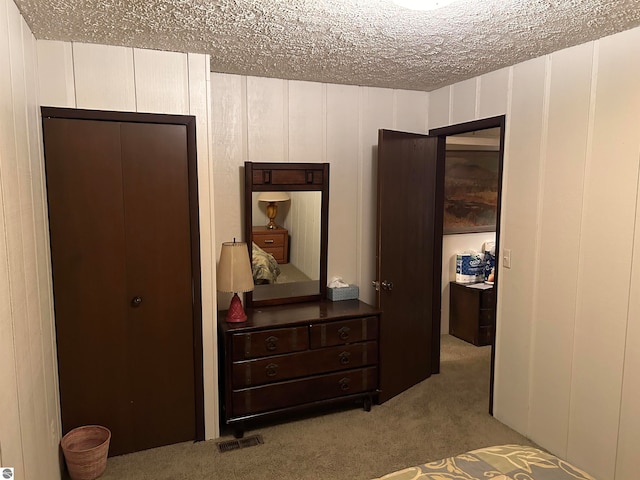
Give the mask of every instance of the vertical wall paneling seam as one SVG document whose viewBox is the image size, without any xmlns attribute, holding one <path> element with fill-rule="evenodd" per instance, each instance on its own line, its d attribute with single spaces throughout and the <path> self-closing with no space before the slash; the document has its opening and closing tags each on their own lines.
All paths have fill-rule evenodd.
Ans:
<svg viewBox="0 0 640 480">
<path fill-rule="evenodd" d="M 31 179 L 31 173 L 29 151 L 29 139 L 27 98 L 28 94 L 26 86 L 25 50 L 23 40 L 23 29 L 24 21 L 20 16 L 20 36 L 18 41 L 21 55 L 20 61 L 22 77 L 22 83 L 21 88 L 24 94 L 24 104 L 19 107 L 22 111 L 24 115 L 24 124 L 19 125 L 16 113 L 17 110 L 14 104 L 14 114 L 13 119 L 15 136 L 16 160 L 18 177 L 17 180 L 20 202 L 20 227 L 22 251 L 22 266 L 20 273 L 24 280 L 25 290 L 25 309 L 26 320 L 25 324 L 26 328 L 28 341 L 24 348 L 27 353 L 30 377 L 28 382 L 32 393 L 35 388 L 34 381 L 34 357 L 37 356 L 32 349 L 32 344 L 31 340 L 35 334 L 32 323 L 33 313 L 34 306 L 28 301 L 28 295 L 26 286 L 29 284 L 27 276 L 27 258 L 25 234 L 25 225 L 30 222 L 27 213 L 28 209 L 25 209 L 21 200 L 27 193 L 33 205 L 32 188 L 30 181 L 26 187 L 21 180 L 20 168 L 19 166 L 22 162 L 26 162 L 28 171 Z M 24 131 L 27 133 L 24 141 L 26 142 L 26 158 L 18 158 L 18 131 Z M 31 402 L 31 409 L 34 419 L 36 416 L 36 406 L 34 402 Z M 33 207 L 31 207 L 31 212 L 33 215 Z"/>
<path fill-rule="evenodd" d="M 133 90 L 135 110 L 137 112 L 141 111 L 138 104 L 137 78 L 136 57 L 136 48 L 131 48 L 132 52 L 131 56 L 133 76 Z"/>
<path fill-rule="evenodd" d="M 77 108 L 78 102 L 78 90 L 76 80 L 75 68 L 76 64 L 75 59 L 75 42 L 71 42 L 71 70 L 73 89 L 73 108 Z"/>
<path fill-rule="evenodd" d="M 585 220 L 587 199 L 585 188 L 590 173 L 593 156 L 593 140 L 595 124 L 595 117 L 596 101 L 598 81 L 599 55 L 599 41 L 594 42 L 592 65 L 587 134 L 586 138 L 585 159 L 583 177 L 581 213 L 579 228 L 579 232 L 582 233 L 582 228 Z M 573 338 L 575 339 L 575 335 L 581 295 L 579 282 L 576 282 L 576 290 L 574 312 Z M 575 357 L 575 343 L 571 345 L 572 352 L 570 370 L 570 395 L 573 382 L 573 368 Z M 577 271 L 576 275 L 578 280 L 583 276 L 583 262 L 578 261 Z M 578 259 L 582 258 L 582 235 L 578 236 Z M 565 452 L 569 453 L 569 446 L 570 428 L 568 428 L 566 433 Z M 567 417 L 571 422 L 572 400 L 572 396 L 570 396 L 569 409 L 567 413 Z"/>
<path fill-rule="evenodd" d="M 510 155 L 510 131 L 513 101 L 513 83 L 514 67 L 509 67 L 508 71 L 506 113 L 503 151 L 504 150 L 502 185 L 502 200 L 500 220 L 500 238 L 498 239 L 501 249 L 509 245 L 504 241 L 507 234 L 506 221 L 508 217 L 508 203 L 505 201 L 508 197 L 508 182 L 510 166 L 509 153 Z M 498 392 L 500 383 L 500 352 L 499 333 L 501 329 L 502 317 L 502 293 L 504 290 L 504 285 L 508 277 L 503 274 L 502 262 L 498 260 L 499 273 L 503 287 L 498 288 L 498 295 L 496 299 L 496 339 L 494 347 L 495 351 L 494 374 L 494 392 Z M 500 398 L 494 394 L 494 411 L 493 416 L 497 418 L 500 406 Z"/>
<path fill-rule="evenodd" d="M 616 474 L 618 466 L 618 460 L 620 435 L 623 407 L 623 398 L 626 362 L 623 362 L 621 375 L 622 381 L 620 386 L 619 405 L 618 411 L 619 415 L 616 433 L 616 446 L 614 460 L 614 472 L 613 479 L 617 478 Z M 627 304 L 627 316 L 626 320 L 624 341 L 622 351 L 622 358 L 625 359 L 627 350 L 630 315 L 632 298 L 631 291 L 633 284 L 633 266 L 637 259 L 636 254 L 636 249 L 632 247 L 631 258 L 631 268 L 629 272 L 629 292 Z M 635 202 L 633 234 L 634 242 L 634 246 L 637 242 L 640 234 L 638 222 L 637 223 L 640 197 L 640 169 L 637 169 L 636 194 Z M 640 164 L 640 152 L 638 158 Z"/>
<path fill-rule="evenodd" d="M 5 206 L 7 205 L 5 198 L 5 192 L 2 186 L 2 180 L 5 178 L 3 172 L 3 164 L 2 160 L 3 156 L 2 148 L 0 148 L 0 209 L 4 210 L 1 217 L 2 221 L 0 233 L 4 236 L 5 254 L 5 262 L 3 270 L 6 274 L 7 284 L 9 292 L 9 299 L 11 299 L 11 285 L 9 273 L 9 256 L 6 247 L 8 246 L 6 214 Z M 13 308 L 9 301 L 9 308 L 10 314 L 9 319 L 11 330 L 11 345 L 13 349 L 13 353 L 14 363 L 13 368 L 15 373 L 15 334 Z M 7 386 L 17 393 L 18 389 L 17 380 L 17 375 L 15 385 Z M 6 11 L 10 0 L 6 0 L 4 4 L 0 3 L 0 8 L 4 7 Z M 8 34 L 8 24 L 2 25 L 2 32 Z M 4 465 L 2 458 L 2 453 L 0 449 L 0 465 Z M 8 21 L 7 11 L 4 16 L 0 16 L 0 19 L 4 18 Z M 14 100 L 11 95 L 11 102 Z"/>
<path fill-rule="evenodd" d="M 37 264 L 46 270 L 47 286 L 47 292 L 38 291 L 39 298 L 46 294 L 47 302 L 47 312 L 41 312 L 41 322 L 46 321 L 47 325 L 47 339 L 51 343 L 52 356 L 48 359 L 56 366 L 52 369 L 53 375 L 52 391 L 55 404 L 57 408 L 55 412 L 49 411 L 49 402 L 46 403 L 48 421 L 55 420 L 56 444 L 61 437 L 61 423 L 59 391 L 56 387 L 59 383 L 57 364 L 57 349 L 55 327 L 53 312 L 52 285 L 52 274 L 50 269 L 51 265 L 48 220 L 48 211 L 46 183 L 44 164 L 44 150 L 40 109 L 41 102 L 40 97 L 40 90 L 36 87 L 34 92 L 35 100 L 36 135 L 38 144 L 38 155 L 40 174 L 40 202 L 43 213 L 41 228 L 43 234 L 41 239 L 44 244 L 45 262 L 44 266 Z M 40 76 L 39 69 L 39 64 L 36 57 L 34 64 L 34 73 L 37 86 L 37 80 Z M 47 349 L 42 345 L 43 350 L 42 361 L 45 362 L 44 353 Z M 37 51 L 37 40 L 33 36 L 34 47 Z M 47 385 L 45 385 L 45 394 L 47 391 Z"/>
<path fill-rule="evenodd" d="M 594 42 L 594 47 L 592 51 L 592 68 L 590 84 L 590 93 L 587 135 L 585 139 L 585 160 L 582 175 L 582 182 L 581 187 L 582 197 L 580 221 L 578 227 L 578 231 L 581 232 L 585 213 L 585 185 L 588 177 L 588 173 L 592 149 L 592 141 L 595 118 L 595 111 L 597 76 L 598 64 L 596 51 L 598 42 Z M 576 281 L 574 295 L 575 300 L 574 311 L 574 316 L 572 320 L 574 334 L 576 329 L 579 300 L 579 280 L 581 276 L 581 262 L 579 261 L 575 276 Z M 575 344 L 575 334 L 571 336 L 571 343 L 568 347 L 572 353 L 569 368 L 570 376 L 569 380 L 571 386 L 573 383 L 573 364 L 574 357 L 573 352 Z M 564 452 L 569 452 L 569 444 L 570 426 L 567 430 Z M 565 418 L 570 419 L 571 413 L 571 398 L 570 396 Z M 578 236 L 578 258 L 579 260 L 582 247 L 581 242 L 582 235 Z M 571 387 L 568 393 L 571 394 Z"/>
<path fill-rule="evenodd" d="M 396 89 L 392 90 L 392 123 L 393 129 L 397 129 L 398 121 L 397 122 L 398 108 L 398 91 L 399 90 Z"/>
<path fill-rule="evenodd" d="M 287 80 L 283 80 L 283 126 L 283 154 L 284 158 L 281 160 L 284 162 L 291 162 L 291 159 L 289 158 L 290 146 L 289 118 L 290 114 L 289 81 Z M 295 162 L 299 160 L 294 159 Z"/>
<path fill-rule="evenodd" d="M 328 88 L 326 83 L 321 83 L 322 107 L 322 147 L 321 158 L 324 163 L 328 162 L 327 155 L 328 146 L 327 144 L 328 140 L 327 136 L 328 126 L 327 128 L 328 119 L 327 112 L 328 114 L 328 109 L 327 105 L 328 101 Z"/>
<path fill-rule="evenodd" d="M 188 53 L 184 54 L 186 66 L 185 70 L 186 72 L 186 95 L 187 101 L 188 115 L 196 115 L 195 109 L 192 107 L 191 100 L 192 87 L 191 83 L 192 77 L 191 79 L 190 58 L 193 55 Z M 198 133 L 196 128 L 196 145 L 197 143 L 197 133 Z M 134 92 L 136 90 L 134 87 Z"/>
<path fill-rule="evenodd" d="M 429 118 L 430 106 L 431 94 L 430 92 L 426 92 L 426 109 L 424 117 L 424 130 L 423 130 L 427 135 L 429 131 L 428 127 L 429 125 Z"/>
<path fill-rule="evenodd" d="M 213 347 L 213 380 L 214 396 L 212 400 L 213 416 L 214 420 L 213 431 L 210 435 L 204 434 L 209 438 L 218 438 L 220 434 L 219 401 L 218 378 L 217 325 L 216 290 L 216 235 L 215 222 L 214 177 L 213 154 L 213 134 L 212 121 L 213 117 L 211 84 L 210 65 L 210 56 L 206 54 L 205 61 L 205 71 L 207 118 L 207 139 L 208 153 L 207 158 L 210 199 L 210 247 L 212 252 L 210 268 L 211 274 L 211 286 L 210 290 L 211 300 L 211 307 L 213 315 L 212 321 Z"/>
<path fill-rule="evenodd" d="M 34 263 L 35 273 L 35 288 L 38 300 L 42 294 L 40 280 L 40 272 L 43 267 L 38 260 L 38 248 L 37 235 L 38 229 L 36 224 L 35 201 L 36 195 L 34 191 L 33 175 L 33 167 L 34 163 L 31 159 L 38 153 L 32 151 L 31 137 L 36 133 L 31 131 L 29 123 L 30 115 L 29 116 L 30 105 L 26 98 L 31 97 L 37 93 L 37 87 L 32 92 L 28 92 L 27 72 L 26 67 L 23 78 L 25 95 L 25 123 L 24 127 L 27 133 L 26 145 L 27 147 L 28 169 L 30 181 L 29 185 L 29 189 L 32 207 L 30 220 L 34 237 L 32 254 L 36 260 Z M 43 313 L 39 301 L 33 314 L 37 321 L 37 329 L 39 333 L 39 345 L 40 351 L 38 356 L 41 369 L 43 373 L 42 377 L 44 394 L 42 401 L 47 422 L 51 417 L 48 407 L 49 390 L 44 372 L 46 371 L 46 366 L 44 356 Z M 37 85 L 37 78 L 36 63 L 32 59 L 33 67 L 32 73 L 34 76 L 33 86 Z M 22 26 L 23 33 L 22 38 L 24 41 L 25 35 L 24 30 L 26 26 L 23 19 Z M 27 29 L 28 36 L 32 39 L 32 33 Z M 33 46 L 33 51 L 36 51 L 35 40 Z M 27 59 L 23 58 L 23 64 L 26 64 Z M 37 119 L 37 110 L 34 115 Z M 33 334 L 30 331 L 30 339 Z M 37 105 L 37 95 L 35 104 Z M 23 56 L 24 56 L 24 45 L 23 48 Z M 35 105 L 33 108 L 38 109 Z"/>
<path fill-rule="evenodd" d="M 252 159 L 252 152 L 249 152 L 248 137 L 249 122 L 248 113 L 248 87 L 247 76 L 241 76 L 241 101 L 242 143 L 242 154 L 243 156 L 242 161 L 248 160 Z"/>
<path fill-rule="evenodd" d="M 480 108 L 481 100 L 480 102 L 481 97 L 482 83 L 483 76 L 478 76 L 477 78 L 476 76 L 475 88 L 476 86 L 475 96 L 474 119 L 479 119 L 480 113 Z"/>
<path fill-rule="evenodd" d="M 452 85 L 451 85 L 447 87 L 447 88 L 449 92 L 449 97 L 448 95 L 449 100 L 448 111 L 448 125 L 452 125 L 453 123 L 453 112 L 454 100 L 455 90 Z"/>
<path fill-rule="evenodd" d="M 527 431 L 531 433 L 531 406 L 534 393 L 533 384 L 533 372 L 536 354 L 536 347 L 535 342 L 538 326 L 540 272 L 542 231 L 541 226 L 544 207 L 544 196 L 546 165 L 548 158 L 549 116 L 550 114 L 551 80 L 553 68 L 553 56 L 548 54 L 545 58 L 544 87 L 544 92 L 542 110 L 542 121 L 540 137 L 538 184 L 538 198 L 536 208 L 536 220 L 537 226 L 535 230 L 534 249 L 534 257 L 536 261 L 533 267 L 533 285 L 530 342 L 528 365 L 528 372 L 529 386 L 527 412 Z"/>
<path fill-rule="evenodd" d="M 16 381 L 15 389 L 17 398 L 18 422 L 20 426 L 20 453 L 23 472 L 26 472 L 27 465 L 25 461 L 25 449 L 22 418 L 23 418 L 23 406 L 26 399 L 21 399 L 21 393 L 19 385 L 18 353 L 17 338 L 15 324 L 16 320 L 14 300 L 13 282 L 14 280 L 10 266 L 9 253 L 7 250 L 7 258 L 6 269 L 9 281 L 9 296 L 12 336 L 14 369 Z M 9 9 L 10 0 L 4 4 L 5 12 L 5 17 L 7 21 L 8 51 L 9 59 L 7 69 L 9 73 L 9 88 L 10 100 L 12 107 L 10 112 L 15 112 L 15 104 L 13 79 L 14 75 L 13 66 L 11 59 L 13 51 L 11 47 L 12 39 L 9 33 L 10 29 L 9 21 L 10 18 Z M 12 114 L 12 122 L 14 126 L 14 139 L 15 161 L 18 162 L 17 141 L 17 137 L 15 129 L 15 114 Z M 5 245 L 9 246 L 8 229 L 5 216 Z M 3 208 L 7 203 L 4 194 L 4 188 L 3 190 L 2 204 Z M 22 220 L 20 216 L 20 232 L 22 232 Z M 0 181 L 4 178 L 7 176 L 0 175 Z"/>
<path fill-rule="evenodd" d="M 365 156 L 363 152 L 365 143 L 364 138 L 363 117 L 364 119 L 363 111 L 365 107 L 365 103 L 364 98 L 367 91 L 367 87 L 360 87 L 358 90 L 358 117 L 357 119 L 358 139 L 357 178 L 357 202 L 355 211 L 357 216 L 355 223 L 356 227 L 356 247 L 355 251 L 361 250 L 358 246 L 362 245 L 363 240 L 362 221 L 357 219 L 363 219 L 364 192 L 363 191 L 364 160 Z M 363 260 L 361 255 L 356 255 L 356 277 L 364 290 L 369 283 L 369 281 L 363 278 Z"/>
</svg>

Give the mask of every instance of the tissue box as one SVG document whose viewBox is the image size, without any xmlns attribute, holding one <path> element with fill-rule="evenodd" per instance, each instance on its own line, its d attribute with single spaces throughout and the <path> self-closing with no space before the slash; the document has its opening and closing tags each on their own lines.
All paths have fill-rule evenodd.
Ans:
<svg viewBox="0 0 640 480">
<path fill-rule="evenodd" d="M 359 295 L 359 287 L 356 285 L 350 285 L 346 287 L 336 288 L 327 287 L 327 296 L 329 300 L 336 301 L 354 299 L 358 299 Z"/>
</svg>

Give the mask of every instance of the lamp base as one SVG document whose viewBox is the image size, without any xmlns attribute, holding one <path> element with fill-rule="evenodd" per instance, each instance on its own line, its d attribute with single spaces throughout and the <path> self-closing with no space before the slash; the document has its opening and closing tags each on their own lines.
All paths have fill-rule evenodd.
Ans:
<svg viewBox="0 0 640 480">
<path fill-rule="evenodd" d="M 226 318 L 226 322 L 231 323 L 237 323 L 246 321 L 247 317 L 245 313 L 243 308 L 242 303 L 237 293 L 234 293 L 230 305 Z"/>
<path fill-rule="evenodd" d="M 277 215 L 277 206 L 276 202 L 269 202 L 269 203 L 266 209 L 267 215 L 269 219 L 269 222 L 266 227 L 268 229 L 274 229 L 278 228 L 278 227 L 275 222 L 275 218 Z"/>
</svg>

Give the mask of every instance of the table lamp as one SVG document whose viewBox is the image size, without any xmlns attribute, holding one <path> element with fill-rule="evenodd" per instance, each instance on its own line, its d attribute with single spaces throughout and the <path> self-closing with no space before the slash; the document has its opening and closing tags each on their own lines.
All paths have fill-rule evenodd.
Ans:
<svg viewBox="0 0 640 480">
<path fill-rule="evenodd" d="M 268 192 L 262 192 L 257 196 L 258 201 L 268 202 L 266 210 L 267 215 L 269 219 L 269 222 L 266 226 L 267 229 L 274 229 L 279 228 L 275 222 L 274 218 L 275 220 L 277 213 L 277 202 L 287 201 L 291 198 L 289 196 L 286 192 L 274 191 L 270 191 Z"/>
<path fill-rule="evenodd" d="M 237 293 L 252 291 L 254 288 L 251 265 L 249 259 L 247 244 L 243 242 L 232 242 L 223 242 L 217 273 L 217 290 L 222 292 L 233 293 L 233 295 L 226 318 L 226 321 L 230 323 L 243 322 L 247 320 L 240 298 Z"/>
</svg>

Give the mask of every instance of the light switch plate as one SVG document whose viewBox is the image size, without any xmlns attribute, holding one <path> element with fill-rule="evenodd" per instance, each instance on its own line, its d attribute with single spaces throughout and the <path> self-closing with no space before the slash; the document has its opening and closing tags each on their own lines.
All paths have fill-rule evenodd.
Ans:
<svg viewBox="0 0 640 480">
<path fill-rule="evenodd" d="M 511 268 L 511 250 L 509 249 L 504 249 L 503 254 L 503 264 L 504 268 Z"/>
</svg>

